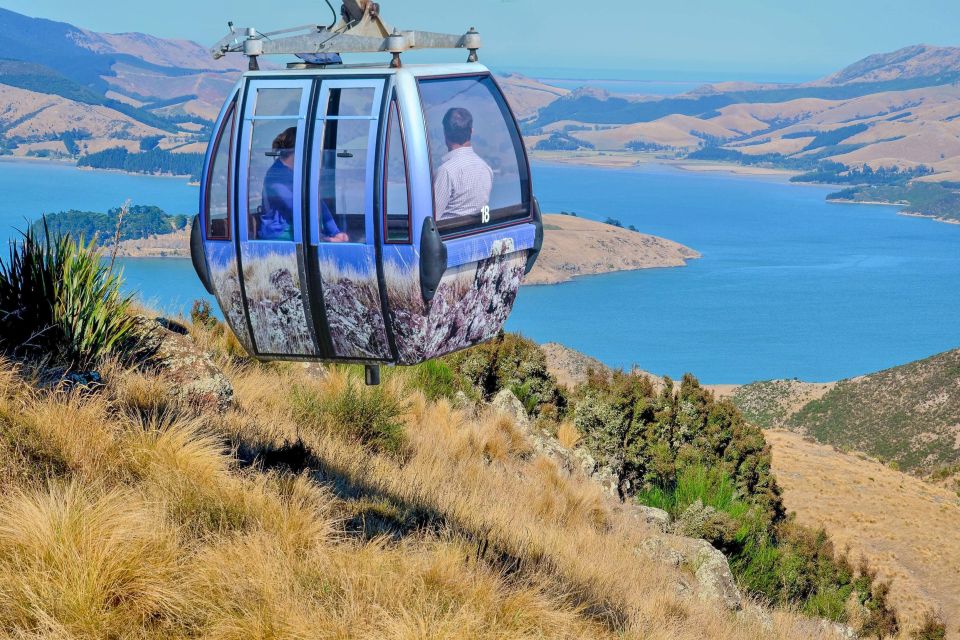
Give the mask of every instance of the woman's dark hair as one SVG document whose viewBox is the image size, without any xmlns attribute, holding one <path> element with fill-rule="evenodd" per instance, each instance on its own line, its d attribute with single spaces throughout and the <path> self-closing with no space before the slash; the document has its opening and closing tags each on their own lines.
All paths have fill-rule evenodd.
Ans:
<svg viewBox="0 0 960 640">
<path fill-rule="evenodd" d="M 456 107 L 448 110 L 443 119 L 443 125 L 445 137 L 447 142 L 453 144 L 462 145 L 471 140 L 473 124 L 473 118 L 471 113 L 467 109 Z"/>
<path fill-rule="evenodd" d="M 272 144 L 272 150 L 280 152 L 281 157 L 287 157 L 294 153 L 296 147 L 297 127 L 290 127 L 277 135 Z"/>
</svg>

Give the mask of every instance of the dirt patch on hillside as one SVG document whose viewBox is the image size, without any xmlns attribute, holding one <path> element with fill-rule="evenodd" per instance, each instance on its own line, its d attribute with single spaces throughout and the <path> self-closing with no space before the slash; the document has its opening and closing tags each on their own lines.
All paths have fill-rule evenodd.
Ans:
<svg viewBox="0 0 960 640">
<path fill-rule="evenodd" d="M 787 509 L 796 512 L 800 523 L 825 528 L 840 550 L 849 545 L 853 559 L 865 555 L 882 578 L 892 582 L 892 600 L 897 607 L 908 633 L 914 629 L 926 610 L 941 611 L 948 628 L 947 638 L 960 638 L 960 538 L 960 499 L 955 492 L 891 469 L 864 456 L 844 454 L 805 439 L 798 434 L 771 429 L 764 433 L 773 450 L 773 469 L 782 488 Z"/>
</svg>

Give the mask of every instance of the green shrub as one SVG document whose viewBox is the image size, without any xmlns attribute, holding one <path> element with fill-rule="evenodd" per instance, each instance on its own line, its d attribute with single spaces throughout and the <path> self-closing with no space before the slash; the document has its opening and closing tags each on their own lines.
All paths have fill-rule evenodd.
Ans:
<svg viewBox="0 0 960 640">
<path fill-rule="evenodd" d="M 351 377 L 340 393 L 324 398 L 314 389 L 307 387 L 295 387 L 292 392 L 291 402 L 296 419 L 305 427 L 318 429 L 357 441 L 379 452 L 399 454 L 405 450 L 407 441 L 401 416 L 406 412 L 407 406 L 382 386 L 369 387 L 360 384 Z"/>
<path fill-rule="evenodd" d="M 190 314 L 191 320 L 194 325 L 205 328 L 212 331 L 218 325 L 218 321 L 213 314 L 211 305 L 207 300 L 198 299 L 193 301 Z"/>
<path fill-rule="evenodd" d="M 20 357 L 47 358 L 59 365 L 80 368 L 92 367 L 109 354 L 123 350 L 136 335 L 136 321 L 127 313 L 131 298 L 120 294 L 121 279 L 106 266 L 92 243 L 76 242 L 68 235 L 51 236 L 45 227 L 42 240 L 32 228 L 23 233 L 21 241 L 11 242 L 8 261 L 0 261 L 0 346 L 6 353 Z"/>
<path fill-rule="evenodd" d="M 430 360 L 409 368 L 410 378 L 412 384 L 426 395 L 428 399 L 433 400 L 443 397 L 452 398 L 457 390 L 457 386 L 454 373 L 450 366 L 439 360 Z"/>
<path fill-rule="evenodd" d="M 573 421 L 593 455 L 619 475 L 621 492 L 646 505 L 666 510 L 674 516 L 676 529 L 683 534 L 708 540 L 727 555 L 738 585 L 753 596 L 774 604 L 796 607 L 808 614 L 838 621 L 847 621 L 847 602 L 855 590 L 868 620 L 864 632 L 896 628 L 896 616 L 887 603 L 886 585 L 876 583 L 865 566 L 856 577 L 845 555 L 836 553 L 826 533 L 800 526 L 787 517 L 771 467 L 771 455 L 761 430 L 747 423 L 731 402 L 715 400 L 691 375 L 684 376 L 679 386 L 666 377 L 658 394 L 647 378 L 619 372 L 609 376 L 592 376 L 575 391 Z"/>
<path fill-rule="evenodd" d="M 539 414 L 546 406 L 551 405 L 561 414 L 566 409 L 566 399 L 547 367 L 546 356 L 536 343 L 516 334 L 501 333 L 498 337 L 470 349 L 447 356 L 444 360 L 462 381 L 464 386 L 475 387 L 484 399 L 489 400 L 501 390 L 510 388 L 518 396 L 530 414 Z"/>
<path fill-rule="evenodd" d="M 946 626 L 940 616 L 929 611 L 925 613 L 924 619 L 920 627 L 911 633 L 911 638 L 915 640 L 944 640 L 946 637 Z"/>
</svg>

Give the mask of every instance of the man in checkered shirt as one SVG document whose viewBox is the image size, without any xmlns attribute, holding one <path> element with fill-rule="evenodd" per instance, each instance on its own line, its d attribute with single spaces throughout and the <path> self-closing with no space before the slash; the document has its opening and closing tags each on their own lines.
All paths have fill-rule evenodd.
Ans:
<svg viewBox="0 0 960 640">
<path fill-rule="evenodd" d="M 492 188 L 493 172 L 489 165 L 475 153 L 471 145 L 473 122 L 472 114 L 466 109 L 457 107 L 449 110 L 443 118 L 445 141 L 449 152 L 443 157 L 441 166 L 436 170 L 434 186 L 437 220 L 449 220 L 460 216 L 480 214 L 482 209 L 488 206 Z"/>
</svg>

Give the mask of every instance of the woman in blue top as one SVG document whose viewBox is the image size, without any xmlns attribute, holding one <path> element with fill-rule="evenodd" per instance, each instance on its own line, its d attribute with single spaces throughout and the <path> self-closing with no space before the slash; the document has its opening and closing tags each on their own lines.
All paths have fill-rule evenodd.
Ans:
<svg viewBox="0 0 960 640">
<path fill-rule="evenodd" d="M 262 209 L 258 237 L 262 240 L 293 240 L 294 167 L 297 127 L 290 127 L 278 135 L 273 141 L 271 154 L 277 158 L 265 175 L 262 194 Z M 322 240 L 328 242 L 348 242 L 349 238 L 347 234 L 340 231 L 326 203 L 321 200 L 322 232 Z"/>
</svg>

